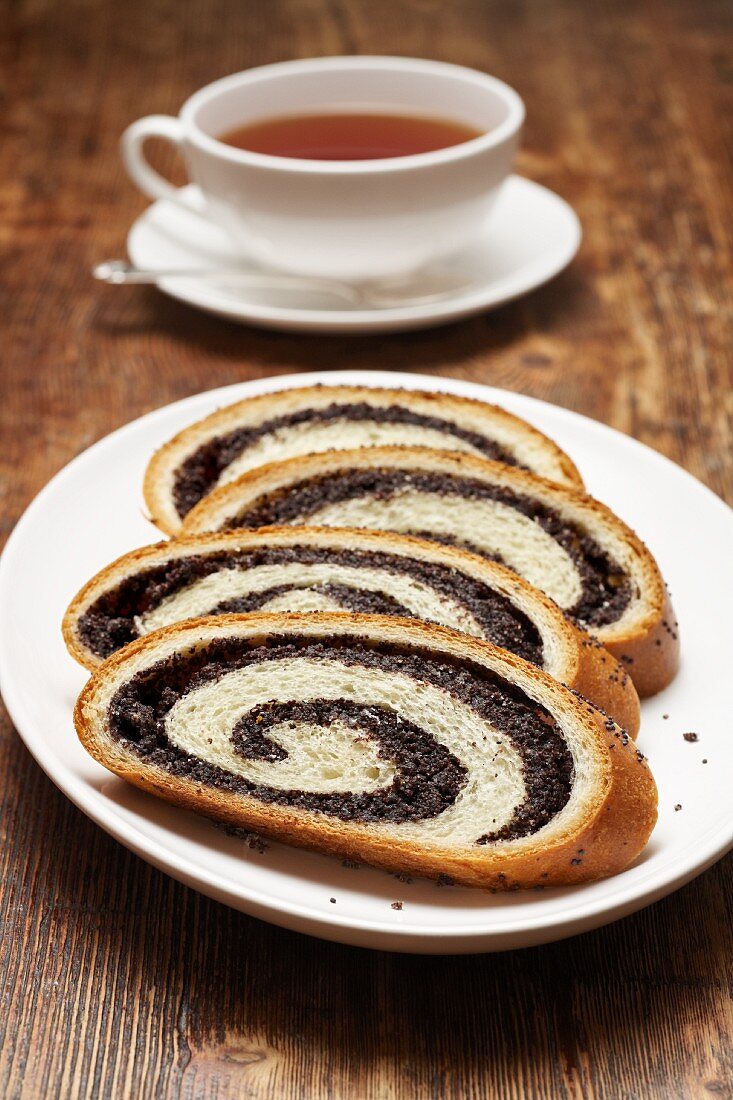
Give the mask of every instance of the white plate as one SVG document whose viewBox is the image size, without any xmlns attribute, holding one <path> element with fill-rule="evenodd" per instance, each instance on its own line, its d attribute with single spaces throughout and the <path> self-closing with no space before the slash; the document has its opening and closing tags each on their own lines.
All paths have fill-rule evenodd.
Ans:
<svg viewBox="0 0 733 1100">
<path fill-rule="evenodd" d="M 438 303 L 385 308 L 355 309 L 320 291 L 252 290 L 230 282 L 187 278 L 161 279 L 158 285 L 165 293 L 204 310 L 237 321 L 281 330 L 343 333 L 370 332 L 423 328 L 463 318 L 510 301 L 545 283 L 572 261 L 581 240 L 580 224 L 572 208 L 550 190 L 515 175 L 506 181 L 488 223 L 478 231 L 475 247 L 432 269 L 409 285 L 404 294 L 414 296 L 459 287 Z M 137 266 L 148 269 L 232 266 L 237 260 L 223 230 L 172 202 L 158 200 L 134 224 L 126 241 L 130 258 Z M 199 190 L 191 185 L 185 189 L 189 197 L 200 202 Z"/>
<path fill-rule="evenodd" d="M 381 372 L 334 372 L 250 382 L 194 396 L 143 417 L 97 443 L 58 474 L 29 507 L 11 537 L 0 564 L 0 680 L 6 704 L 26 744 L 49 776 L 88 816 L 145 859 L 189 885 L 236 908 L 293 929 L 360 946 L 431 953 L 497 950 L 547 942 L 596 927 L 643 907 L 685 883 L 722 855 L 733 842 L 730 789 L 733 765 L 730 711 L 730 661 L 733 654 L 731 568 L 733 557 L 733 514 L 718 498 L 682 470 L 641 444 L 584 417 L 519 395 L 441 378 Z M 350 871 L 336 860 L 274 844 L 262 855 L 193 814 L 175 809 L 127 785 L 91 760 L 78 743 L 72 726 L 72 707 L 86 675 L 66 653 L 58 627 L 66 604 L 85 579 L 116 555 L 159 536 L 143 515 L 140 487 L 145 464 L 152 451 L 181 427 L 221 405 L 255 393 L 317 382 L 386 385 L 440 389 L 498 402 L 556 438 L 578 464 L 590 488 L 628 520 L 652 547 L 670 584 L 682 629 L 683 666 L 671 688 L 644 704 L 640 744 L 648 754 L 660 791 L 660 819 L 647 849 L 634 866 L 612 879 L 580 887 L 501 895 L 463 888 L 439 888 L 422 880 L 408 884 L 368 867 Z M 699 743 L 685 743 L 682 733 L 698 731 Z M 390 908 L 395 899 L 405 903 L 401 912 Z"/>
</svg>

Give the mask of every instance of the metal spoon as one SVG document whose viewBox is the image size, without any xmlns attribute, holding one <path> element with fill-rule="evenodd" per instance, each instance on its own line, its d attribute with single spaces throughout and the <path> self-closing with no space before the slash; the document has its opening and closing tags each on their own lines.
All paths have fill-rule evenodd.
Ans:
<svg viewBox="0 0 733 1100">
<path fill-rule="evenodd" d="M 372 307 L 409 306 L 427 304 L 452 296 L 466 286 L 452 287 L 428 294 L 404 296 L 397 293 L 391 294 L 378 284 L 365 283 L 354 285 L 336 280 L 304 277 L 234 268 L 142 269 L 124 260 L 109 260 L 95 266 L 92 270 L 93 277 L 112 285 L 153 284 L 164 278 L 204 278 L 234 280 L 241 284 L 258 289 L 291 289 L 305 291 L 318 291 L 336 296 L 357 307 Z"/>
</svg>

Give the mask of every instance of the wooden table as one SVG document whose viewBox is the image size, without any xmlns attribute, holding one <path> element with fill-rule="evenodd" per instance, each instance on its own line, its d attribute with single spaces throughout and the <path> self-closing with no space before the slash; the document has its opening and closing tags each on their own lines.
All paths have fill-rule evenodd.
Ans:
<svg viewBox="0 0 733 1100">
<path fill-rule="evenodd" d="M 2 522 L 4 535 L 47 478 L 91 442 L 143 412 L 199 390 L 249 378 L 327 367 L 396 368 L 480 381 L 535 395 L 609 422 L 670 456 L 719 493 L 733 497 L 730 416 L 731 189 L 730 146 L 731 7 L 723 0 L 585 3 L 581 0 L 248 0 L 210 0 L 202 3 L 23 0 L 5 9 L 3 54 L 2 265 Z M 724 861 L 674 896 L 612 927 L 553 946 L 495 956 L 444 959 L 386 955 L 320 943 L 246 918 L 183 888 L 134 857 L 88 821 L 44 777 L 5 718 L 1 743 L 0 1095 L 11 1097 L 455 1097 L 674 1097 L 733 1096 L 731 891 L 733 863 Z M 124 177 L 117 153 L 118 134 L 130 120 L 150 112 L 175 112 L 188 93 L 225 72 L 290 57 L 353 52 L 428 55 L 486 69 L 516 85 L 529 107 L 521 171 L 571 199 L 583 222 L 586 237 L 578 261 L 550 286 L 493 314 L 433 332 L 389 337 L 323 339 L 262 333 L 202 316 L 147 289 L 113 290 L 91 284 L 91 263 L 123 252 L 127 226 L 145 204 Z"/>
</svg>

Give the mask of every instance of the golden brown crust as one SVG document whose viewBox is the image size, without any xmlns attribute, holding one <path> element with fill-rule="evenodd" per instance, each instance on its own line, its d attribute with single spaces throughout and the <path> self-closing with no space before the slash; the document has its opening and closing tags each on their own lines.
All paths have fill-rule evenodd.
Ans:
<svg viewBox="0 0 733 1100">
<path fill-rule="evenodd" d="M 262 420 L 323 399 L 359 401 L 368 398 L 383 398 L 385 404 L 399 399 L 402 404 L 436 406 L 429 410 L 437 414 L 441 408 L 485 419 L 489 435 L 492 421 L 500 423 L 541 448 L 557 465 L 559 472 L 558 480 L 582 488 L 583 482 L 580 473 L 570 458 L 555 442 L 521 418 L 497 406 L 475 399 L 439 392 L 363 386 L 313 386 L 286 389 L 245 399 L 220 409 L 182 430 L 154 454 L 146 470 L 143 488 L 144 497 L 153 522 L 166 534 L 175 535 L 180 529 L 180 519 L 168 508 L 170 471 L 206 439 L 239 425 Z"/>
<path fill-rule="evenodd" d="M 669 685 L 678 671 L 680 659 L 680 646 L 678 625 L 669 594 L 665 589 L 664 602 L 643 629 L 617 641 L 606 642 L 607 649 L 622 665 L 632 677 L 640 697 L 644 698 L 654 695 Z"/>
<path fill-rule="evenodd" d="M 170 552 L 171 547 L 177 544 L 165 539 L 156 543 L 144 546 L 119 556 L 89 579 L 75 595 L 65 611 L 61 626 L 64 642 L 69 653 L 78 663 L 92 671 L 102 663 L 102 659 L 98 657 L 84 643 L 79 634 L 78 627 L 79 619 L 90 604 L 140 563 L 158 561 L 158 555 Z M 193 542 L 191 538 L 179 542 Z"/>
<path fill-rule="evenodd" d="M 191 510 L 184 520 L 181 533 L 188 535 L 217 529 L 221 517 L 234 511 L 234 504 L 249 505 L 258 497 L 306 478 L 329 474 L 334 476 L 342 469 L 382 466 L 442 471 L 502 484 L 544 501 L 550 506 L 582 514 L 591 531 L 609 530 L 624 543 L 642 581 L 646 606 L 629 627 L 614 622 L 593 632 L 618 659 L 631 658 L 626 664 L 641 697 L 660 690 L 673 679 L 679 663 L 679 640 L 662 623 L 675 623 L 667 590 L 657 564 L 649 550 L 635 532 L 604 504 L 581 491 L 563 486 L 523 470 L 467 455 L 424 448 L 402 447 L 377 447 L 309 455 L 262 466 L 213 491 Z"/>
<path fill-rule="evenodd" d="M 428 624 L 370 615 L 313 614 L 225 616 L 175 625 L 132 644 L 110 658 L 91 678 L 77 701 L 74 717 L 79 738 L 94 758 L 127 781 L 175 804 L 301 847 L 363 860 L 385 869 L 435 877 L 446 874 L 459 884 L 497 888 L 561 885 L 589 881 L 616 873 L 632 862 L 645 846 L 656 820 L 656 785 L 645 761 L 617 727 L 532 665 L 485 642 Z M 205 787 L 137 760 L 104 735 L 96 710 L 99 694 L 116 681 L 116 674 L 147 651 L 155 656 L 163 645 L 166 653 L 178 643 L 182 649 L 234 631 L 260 641 L 272 634 L 327 638 L 337 634 L 404 644 L 461 657 L 492 669 L 584 728 L 592 738 L 594 758 L 600 769 L 597 787 L 579 826 L 553 838 L 509 842 L 453 852 L 380 836 L 378 828 L 260 803 L 254 799 Z"/>
<path fill-rule="evenodd" d="M 634 738 L 638 733 L 641 719 L 639 693 L 625 667 L 596 639 L 573 627 L 578 640 L 579 665 L 573 682 L 566 682 L 568 687 L 578 692 L 609 715 Z"/>
<path fill-rule="evenodd" d="M 633 684 L 604 649 L 568 621 L 552 600 L 507 568 L 460 549 L 388 532 L 354 530 L 342 528 L 272 527 L 257 530 L 185 537 L 140 548 L 120 557 L 91 578 L 73 599 L 64 616 L 62 630 L 66 646 L 76 661 L 92 670 L 103 662 L 84 643 L 78 633 L 78 619 L 93 601 L 141 566 L 150 567 L 171 557 L 216 550 L 279 545 L 308 545 L 398 553 L 408 558 L 437 563 L 466 573 L 508 596 L 536 622 L 549 624 L 555 646 L 561 658 L 561 668 L 557 666 L 557 679 L 589 699 L 635 736 L 639 727 L 639 700 Z"/>
</svg>

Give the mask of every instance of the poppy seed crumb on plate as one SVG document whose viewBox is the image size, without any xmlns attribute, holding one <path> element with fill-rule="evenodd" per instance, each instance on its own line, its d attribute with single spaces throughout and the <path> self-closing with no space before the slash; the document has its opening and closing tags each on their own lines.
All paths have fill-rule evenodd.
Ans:
<svg viewBox="0 0 733 1100">
<path fill-rule="evenodd" d="M 391 904 L 391 908 L 395 910 L 401 911 L 403 908 L 403 903 L 400 901 L 393 901 Z"/>
<path fill-rule="evenodd" d="M 683 738 L 686 742 L 693 743 L 699 741 L 699 735 L 695 732 L 683 732 Z"/>
<path fill-rule="evenodd" d="M 262 854 L 269 849 L 269 843 L 257 834 L 250 831 L 243 827 L 221 822 L 213 822 L 214 827 L 220 829 L 228 836 L 244 840 L 249 848 L 257 851 Z"/>
<path fill-rule="evenodd" d="M 330 900 L 330 903 L 334 904 L 336 903 L 336 899 L 333 897 L 332 897 L 328 900 Z"/>
<path fill-rule="evenodd" d="M 674 807 L 674 809 L 676 812 L 681 810 L 682 809 L 682 805 L 681 803 L 677 803 Z"/>
</svg>

